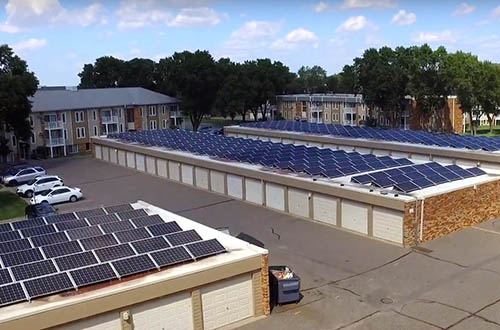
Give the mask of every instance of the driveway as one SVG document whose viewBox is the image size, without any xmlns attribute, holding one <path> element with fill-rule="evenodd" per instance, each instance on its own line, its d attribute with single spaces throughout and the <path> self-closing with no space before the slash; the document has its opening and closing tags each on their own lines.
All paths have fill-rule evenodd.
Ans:
<svg viewBox="0 0 500 330">
<path fill-rule="evenodd" d="M 232 234 L 247 233 L 262 241 L 270 253 L 271 265 L 290 265 L 301 277 L 303 298 L 300 303 L 275 307 L 270 317 L 242 326 L 241 329 L 382 329 L 386 330 L 397 329 L 500 329 L 500 222 L 494 221 L 460 231 L 446 237 L 427 243 L 417 249 L 408 249 L 366 238 L 345 231 L 286 215 L 172 182 L 87 157 L 70 157 L 42 162 L 49 173 L 61 176 L 67 185 L 79 187 L 84 191 L 85 199 L 73 204 L 61 204 L 58 208 L 63 212 L 143 200 L 213 227 L 228 227 Z"/>
</svg>

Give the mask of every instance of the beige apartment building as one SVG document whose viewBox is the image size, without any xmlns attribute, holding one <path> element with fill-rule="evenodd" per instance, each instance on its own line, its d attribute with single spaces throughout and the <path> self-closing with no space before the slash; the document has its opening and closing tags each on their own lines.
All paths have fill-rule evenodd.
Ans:
<svg viewBox="0 0 500 330">
<path fill-rule="evenodd" d="M 179 108 L 179 100 L 169 96 L 138 87 L 122 88 L 82 89 L 70 89 L 63 87 L 41 87 L 31 99 L 32 105 L 32 114 L 28 117 L 32 128 L 32 135 L 30 141 L 20 141 L 10 132 L 3 133 L 8 142 L 8 146 L 13 152 L 8 155 L 8 161 L 12 161 L 18 158 L 27 158 L 34 150 L 42 150 L 50 157 L 64 156 L 77 153 L 89 152 L 91 148 L 90 137 L 134 130 L 147 130 L 164 129 L 181 124 L 182 118 Z"/>
<path fill-rule="evenodd" d="M 288 95 L 277 95 L 277 106 L 278 110 L 286 120 L 302 120 L 315 123 L 338 124 L 356 126 L 362 121 L 366 119 L 367 112 L 367 108 L 361 95 L 347 94 L 292 94 Z"/>
</svg>

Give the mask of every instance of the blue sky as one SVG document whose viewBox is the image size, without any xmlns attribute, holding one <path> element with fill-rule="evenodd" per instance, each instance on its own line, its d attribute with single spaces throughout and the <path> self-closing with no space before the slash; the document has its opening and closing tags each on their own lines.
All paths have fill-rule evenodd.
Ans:
<svg viewBox="0 0 500 330">
<path fill-rule="evenodd" d="M 111 55 L 127 60 L 138 56 L 157 60 L 176 51 L 206 49 L 216 58 L 227 56 L 236 61 L 266 57 L 283 62 L 295 71 L 302 65 L 321 65 L 330 74 L 338 71 L 369 47 L 429 44 L 434 47 L 445 45 L 449 51 L 462 50 L 476 54 L 482 59 L 500 62 L 500 1 L 482 1 L 422 0 L 418 1 L 378 0 L 285 1 L 281 0 L 226 1 L 222 0 L 124 0 L 120 1 L 68 0 L 0 0 L 0 43 L 7 43 L 28 63 L 43 85 L 78 85 L 78 75 L 84 63 L 91 63 L 100 56 Z"/>
</svg>

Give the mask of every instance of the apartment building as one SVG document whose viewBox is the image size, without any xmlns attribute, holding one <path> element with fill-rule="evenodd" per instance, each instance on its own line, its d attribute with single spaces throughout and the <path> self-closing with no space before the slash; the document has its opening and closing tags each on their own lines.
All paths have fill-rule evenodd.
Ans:
<svg viewBox="0 0 500 330">
<path fill-rule="evenodd" d="M 347 94 L 292 94 L 288 95 L 279 95 L 276 97 L 278 110 L 285 119 L 290 120 L 304 120 L 315 123 L 338 124 L 356 126 L 362 121 L 366 119 L 367 112 L 367 108 L 361 95 Z"/>
<path fill-rule="evenodd" d="M 8 161 L 12 161 L 17 157 L 26 158 L 35 150 L 43 150 L 50 157 L 64 156 L 77 153 L 89 152 L 91 148 L 90 137 L 134 130 L 151 130 L 168 128 L 172 125 L 179 125 L 183 119 L 179 109 L 180 100 L 169 96 L 142 88 L 134 87 L 127 88 L 73 89 L 62 87 L 41 87 L 31 99 L 32 105 L 32 114 L 28 117 L 32 128 L 31 140 L 22 142 L 15 137 L 12 132 L 4 132 L 9 147 L 13 152 L 9 154 Z"/>
</svg>

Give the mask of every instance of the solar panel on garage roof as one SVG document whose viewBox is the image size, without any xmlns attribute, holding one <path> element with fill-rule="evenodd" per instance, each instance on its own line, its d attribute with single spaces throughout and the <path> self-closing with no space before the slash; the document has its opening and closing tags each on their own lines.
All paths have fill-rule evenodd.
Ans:
<svg viewBox="0 0 500 330">
<path fill-rule="evenodd" d="M 87 238 L 80 240 L 81 243 L 85 250 L 89 250 L 106 247 L 109 246 L 118 244 L 118 243 L 112 234 L 106 234 L 108 235 L 104 235 Z"/>
<path fill-rule="evenodd" d="M 0 224 L 0 232 L 11 231 L 12 229 L 11 224 L 9 223 L 2 223 L 4 224 Z"/>
<path fill-rule="evenodd" d="M 184 247 L 180 246 L 176 247 L 170 248 L 150 253 L 151 256 L 157 264 L 161 267 L 169 266 L 180 263 L 188 261 L 192 261 L 193 259 L 189 253 L 188 253 Z"/>
<path fill-rule="evenodd" d="M 101 262 L 105 262 L 107 261 L 119 259 L 131 256 L 136 254 L 129 244 L 122 244 L 107 247 L 106 248 L 98 249 L 94 251 Z"/>
<path fill-rule="evenodd" d="M 210 240 L 202 241 L 189 244 L 186 245 L 186 247 L 195 258 L 199 258 L 214 255 L 221 253 L 226 252 L 225 248 L 215 239 Z"/>
<path fill-rule="evenodd" d="M 98 226 L 92 226 L 90 227 L 85 227 L 74 229 L 67 231 L 68 236 L 73 240 L 86 238 L 98 236 L 104 234 Z"/>
<path fill-rule="evenodd" d="M 168 234 L 176 232 L 183 231 L 182 230 L 178 224 L 174 221 L 170 222 L 169 222 L 161 224 L 150 226 L 147 227 L 150 232 L 155 236 L 159 236 Z"/>
<path fill-rule="evenodd" d="M 153 262 L 148 255 L 141 255 L 114 261 L 111 263 L 121 277 L 149 271 L 156 269 L 156 265 Z"/>
<path fill-rule="evenodd" d="M 1 306 L 18 302 L 25 301 L 27 300 L 26 296 L 22 287 L 20 283 L 15 283 L 7 285 L 1 287 L 0 290 L 0 306 Z"/>
<path fill-rule="evenodd" d="M 28 239 L 20 239 L 18 240 L 14 240 L 0 243 L 0 254 L 4 254 L 12 252 L 31 248 L 32 247 Z"/>
<path fill-rule="evenodd" d="M 88 225 L 88 223 L 84 220 L 71 220 L 73 221 L 68 221 L 57 223 L 55 225 L 58 231 L 62 231 L 72 229 L 89 226 Z"/>
<path fill-rule="evenodd" d="M 20 239 L 21 237 L 21 235 L 16 231 L 7 231 L 5 232 L 0 232 L 0 242 L 4 242 L 13 240 Z"/>
<path fill-rule="evenodd" d="M 86 218 L 87 221 L 92 225 L 96 225 L 113 222 L 119 221 L 115 214 L 109 214 L 107 215 L 95 216 Z"/>
<path fill-rule="evenodd" d="M 170 247 L 170 244 L 162 237 L 155 237 L 150 239 L 146 239 L 134 242 L 131 243 L 135 250 L 139 253 L 145 253 L 158 250 L 163 249 Z"/>
<path fill-rule="evenodd" d="M 110 265 L 111 264 L 101 264 L 75 270 L 70 271 L 71 276 L 73 279 L 77 287 L 82 287 L 93 284 L 111 280 L 118 278 Z"/>
<path fill-rule="evenodd" d="M 77 218 L 74 213 L 65 213 L 63 214 L 59 214 L 46 217 L 45 216 L 45 220 L 49 223 L 54 223 L 64 221 L 74 220 L 77 219 Z"/>
<path fill-rule="evenodd" d="M 134 229 L 125 231 L 116 232 L 115 235 L 118 240 L 122 243 L 124 243 L 150 238 L 151 236 L 148 231 L 144 228 L 136 228 L 138 229 Z"/>
<path fill-rule="evenodd" d="M 30 298 L 34 298 L 48 295 L 54 293 L 66 291 L 74 288 L 74 287 L 67 273 L 60 273 L 43 277 L 25 281 L 24 285 Z"/>
<path fill-rule="evenodd" d="M 11 268 L 12 272 L 14 276 L 17 281 L 21 281 L 26 279 L 33 278 L 55 273 L 58 271 L 55 266 L 51 260 L 42 260 L 42 261 L 26 264 L 16 266 Z"/>
<path fill-rule="evenodd" d="M 136 210 L 132 210 L 119 212 L 116 213 L 121 220 L 131 219 L 133 218 L 142 217 L 147 215 L 146 211 L 142 209 L 134 209 Z"/>
<path fill-rule="evenodd" d="M 107 213 L 101 208 L 96 208 L 98 209 L 93 209 L 89 210 L 79 211 L 75 212 L 80 219 L 85 218 L 96 216 L 104 215 Z"/>
<path fill-rule="evenodd" d="M 173 246 L 184 245 L 182 244 L 190 243 L 198 241 L 201 241 L 202 239 L 195 230 L 189 230 L 187 231 L 183 231 L 166 235 L 165 237 L 169 243 Z"/>
<path fill-rule="evenodd" d="M 42 226 L 46 224 L 45 220 L 42 218 L 34 218 L 32 219 L 14 222 L 12 224 L 15 230 L 16 229 L 22 229 L 30 227 L 33 227 Z"/>
<path fill-rule="evenodd" d="M 56 228 L 51 224 L 47 224 L 49 225 L 44 225 L 36 227 L 31 227 L 23 229 L 20 230 L 22 234 L 24 237 L 28 237 L 42 235 L 56 232 Z"/>
<path fill-rule="evenodd" d="M 130 219 L 131 222 L 137 227 L 143 227 L 164 223 L 163 219 L 158 215 L 152 215 L 148 216 Z"/>
<path fill-rule="evenodd" d="M 57 233 L 45 234 L 47 235 L 34 236 L 30 238 L 34 246 L 39 247 L 41 246 L 55 244 L 70 241 L 64 232 L 55 232 Z"/>
<path fill-rule="evenodd" d="M 34 249 L 29 249 L 10 253 L 1 255 L 0 257 L 2 260 L 3 264 L 7 267 L 19 265 L 41 260 L 44 259 L 43 256 L 38 248 L 32 248 Z"/>
<path fill-rule="evenodd" d="M 91 251 L 85 251 L 87 252 L 73 254 L 61 257 L 55 259 L 55 261 L 61 271 L 83 267 L 98 263 L 98 261 L 94 255 Z"/>
<path fill-rule="evenodd" d="M 75 253 L 82 252 L 82 249 L 77 241 L 68 241 L 70 242 L 65 242 L 57 244 L 49 245 L 41 247 L 44 254 L 47 258 L 52 258 L 61 256 Z"/>
<path fill-rule="evenodd" d="M 0 269 L 0 285 L 1 285 L 12 282 L 12 279 L 8 270 L 9 269 Z"/>
<path fill-rule="evenodd" d="M 123 205 L 118 205 L 105 207 L 105 210 L 109 213 L 114 213 L 124 211 L 133 210 L 133 207 L 129 204 L 121 204 Z"/>
<path fill-rule="evenodd" d="M 125 221 L 119 221 L 110 223 L 102 224 L 100 226 L 102 230 L 106 233 L 118 232 L 119 231 L 130 230 L 135 228 L 132 223 L 128 220 L 123 220 Z"/>
</svg>

